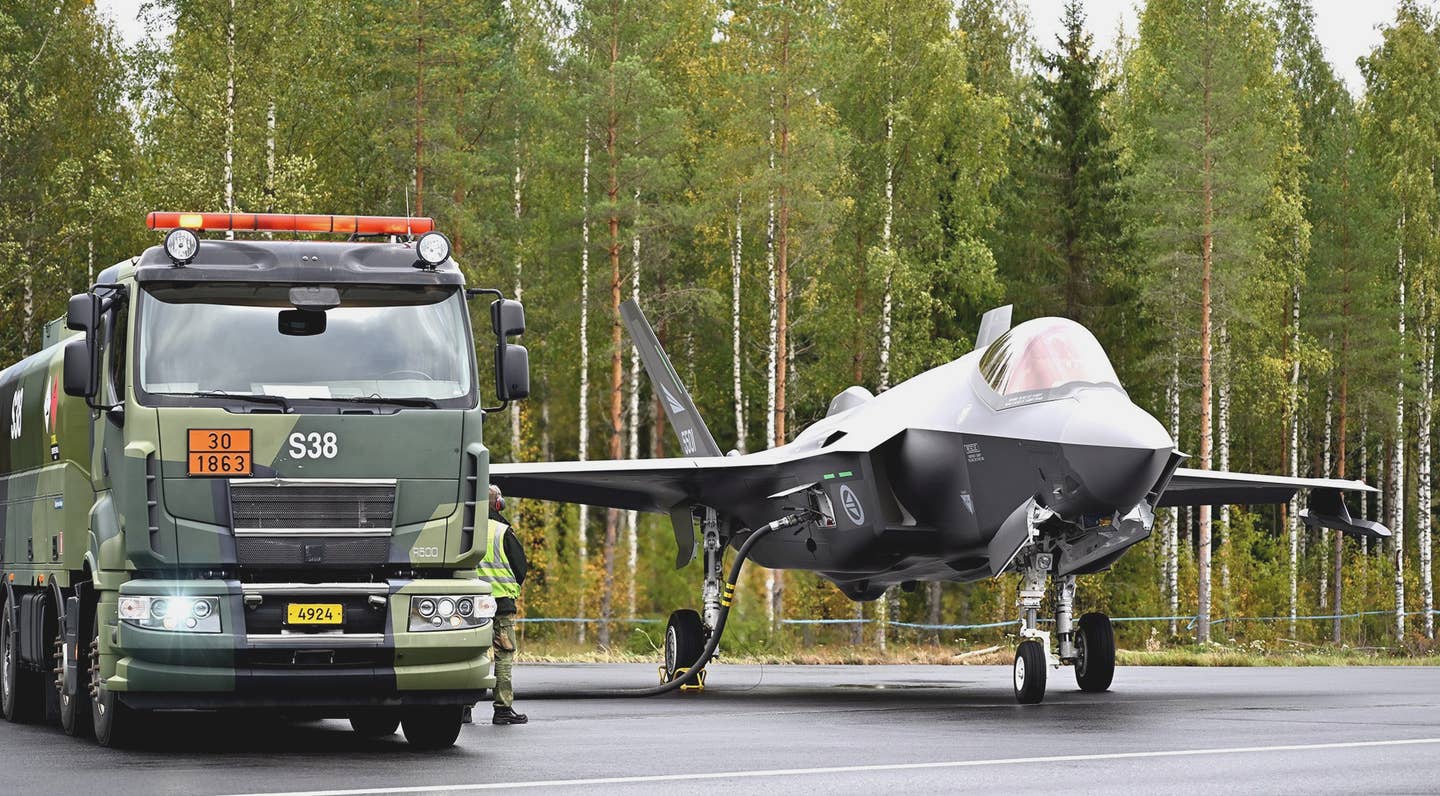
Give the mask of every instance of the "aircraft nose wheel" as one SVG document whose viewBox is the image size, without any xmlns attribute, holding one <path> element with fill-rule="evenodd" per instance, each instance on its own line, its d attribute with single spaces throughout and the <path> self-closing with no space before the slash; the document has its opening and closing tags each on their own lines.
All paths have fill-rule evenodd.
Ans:
<svg viewBox="0 0 1440 796">
<path fill-rule="evenodd" d="M 1037 704 L 1041 702 L 1045 693 L 1047 673 L 1047 663 L 1043 644 L 1034 640 L 1026 640 L 1018 645 L 1013 670 L 1013 681 L 1016 700 L 1021 704 Z"/>
<path fill-rule="evenodd" d="M 1112 624 L 1107 615 L 1100 613 L 1087 613 L 1078 620 L 1079 631 L 1076 635 L 1076 660 L 1074 666 L 1077 683 L 1083 692 L 1102 692 L 1108 690 L 1113 680 L 1115 668 L 1116 651 Z"/>
</svg>

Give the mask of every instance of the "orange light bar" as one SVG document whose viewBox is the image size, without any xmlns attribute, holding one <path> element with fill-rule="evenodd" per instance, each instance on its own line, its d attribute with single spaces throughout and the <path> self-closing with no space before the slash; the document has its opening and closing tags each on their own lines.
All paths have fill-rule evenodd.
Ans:
<svg viewBox="0 0 1440 796">
<path fill-rule="evenodd" d="M 433 219 L 426 217 L 366 216 L 246 213 L 151 212 L 146 217 L 147 228 L 154 230 L 169 230 L 179 228 L 194 230 L 331 233 L 361 235 L 417 235 L 432 231 L 435 226 Z"/>
</svg>

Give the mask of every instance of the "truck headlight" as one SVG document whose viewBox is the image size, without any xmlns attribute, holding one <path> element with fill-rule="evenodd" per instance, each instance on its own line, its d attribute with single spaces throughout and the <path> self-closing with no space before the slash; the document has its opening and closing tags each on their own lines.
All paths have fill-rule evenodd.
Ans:
<svg viewBox="0 0 1440 796">
<path fill-rule="evenodd" d="M 487 595 L 476 596 L 466 595 L 438 595 L 434 596 L 411 596 L 408 629 L 413 632 L 471 629 L 487 625 L 495 613 L 495 600 Z"/>
<path fill-rule="evenodd" d="M 122 596 L 118 603 L 118 613 L 121 620 L 140 628 L 165 631 L 205 633 L 220 633 L 219 597 L 145 596 Z"/>
</svg>

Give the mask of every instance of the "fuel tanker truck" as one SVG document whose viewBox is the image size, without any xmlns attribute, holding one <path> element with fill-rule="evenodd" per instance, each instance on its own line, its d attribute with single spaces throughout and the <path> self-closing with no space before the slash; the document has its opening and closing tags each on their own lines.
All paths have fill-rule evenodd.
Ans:
<svg viewBox="0 0 1440 796">
<path fill-rule="evenodd" d="M 168 232 L 163 243 L 104 270 L 89 291 L 70 297 L 66 317 L 46 325 L 43 349 L 0 372 L 0 409 L 8 437 L 0 447 L 0 530 L 4 610 L 0 614 L 0 691 L 6 720 L 59 721 L 69 735 L 91 734 L 107 747 L 140 740 L 143 713 L 180 710 L 274 710 L 302 716 L 348 718 L 356 732 L 377 737 L 402 729 L 412 746 L 446 748 L 458 737 L 464 709 L 493 687 L 490 652 L 495 601 L 473 572 L 486 546 L 488 454 L 482 440 L 483 417 L 528 394 L 528 354 L 511 339 L 524 331 L 524 308 L 491 289 L 467 288 L 446 239 L 427 218 L 161 212 L 148 215 L 149 228 Z M 483 406 L 469 303 L 488 295 L 498 406 Z M 206 231 L 262 232 L 296 239 L 202 237 Z M 328 233 L 328 239 L 306 239 L 295 233 Z"/>
</svg>

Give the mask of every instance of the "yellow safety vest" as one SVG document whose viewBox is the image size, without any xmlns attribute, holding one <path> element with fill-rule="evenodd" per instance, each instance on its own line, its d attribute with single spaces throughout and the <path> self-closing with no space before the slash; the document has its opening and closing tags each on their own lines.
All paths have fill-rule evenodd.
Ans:
<svg viewBox="0 0 1440 796">
<path fill-rule="evenodd" d="M 497 598 L 519 598 L 520 588 L 504 550 L 504 535 L 510 527 L 493 519 L 488 521 L 488 535 L 485 553 L 476 570 L 479 578 L 491 583 L 493 596 Z"/>
</svg>

